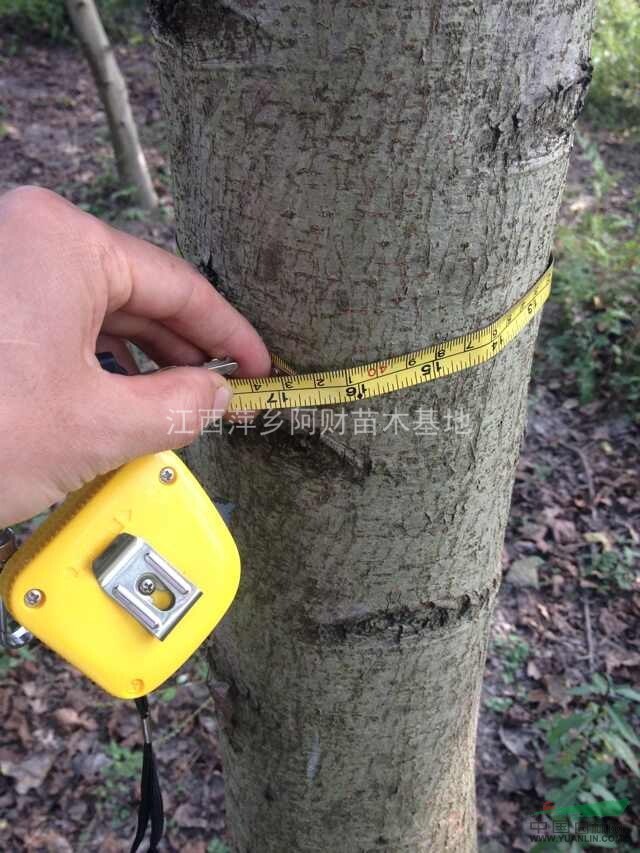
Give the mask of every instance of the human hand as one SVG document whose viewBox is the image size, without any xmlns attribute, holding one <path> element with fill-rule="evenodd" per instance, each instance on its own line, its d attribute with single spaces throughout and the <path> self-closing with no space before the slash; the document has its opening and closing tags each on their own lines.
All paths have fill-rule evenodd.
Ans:
<svg viewBox="0 0 640 853">
<path fill-rule="evenodd" d="M 94 353 L 108 349 L 133 374 L 136 368 L 124 342 L 132 341 L 161 366 L 202 364 L 209 357 L 227 355 L 235 359 L 244 375 L 268 374 L 270 363 L 268 352 L 254 328 L 188 263 L 152 245 L 110 227 L 47 190 L 27 186 L 0 196 L 0 294 L 2 301 L 2 326 L 0 330 L 0 452 L 1 464 L 0 527 L 33 516 L 97 476 L 145 454 L 183 446 L 199 434 L 202 410 L 224 412 L 232 393 L 222 376 L 201 368 L 184 366 L 148 374 L 126 376 L 109 374 L 100 368 Z M 181 412 L 180 432 L 169 433 L 170 411 Z"/>
</svg>

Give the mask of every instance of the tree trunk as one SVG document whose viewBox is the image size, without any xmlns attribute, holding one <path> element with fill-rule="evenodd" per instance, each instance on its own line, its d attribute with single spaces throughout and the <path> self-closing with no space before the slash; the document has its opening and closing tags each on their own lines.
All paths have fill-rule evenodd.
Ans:
<svg viewBox="0 0 640 853">
<path fill-rule="evenodd" d="M 170 2 L 153 0 L 156 41 L 171 146 L 179 241 L 184 253 L 258 326 L 270 347 L 301 370 L 330 368 L 407 352 L 484 326 L 513 304 L 546 268 L 575 122 L 589 81 L 588 43 L 592 0 L 353 2 L 249 0 Z M 349 407 L 344 431 L 325 436 L 283 428 L 262 436 L 260 427 L 201 442 L 188 458 L 211 494 L 232 505 L 231 526 L 243 559 L 242 591 L 212 645 L 227 793 L 228 820 L 235 851 L 250 853 L 470 851 L 475 850 L 474 753 L 476 724 L 490 618 L 500 578 L 501 550 L 526 408 L 527 386 L 537 326 L 534 322 L 493 361 L 444 380 Z M 359 410 L 377 413 L 377 435 L 362 433 L 371 419 Z M 394 410 L 407 418 L 384 431 Z"/>
<path fill-rule="evenodd" d="M 134 187 L 138 204 L 148 210 L 158 207 L 158 200 L 151 180 L 144 153 L 140 144 L 134 118 L 130 106 L 126 83 L 121 73 L 111 45 L 102 25 L 94 0 L 65 0 L 67 10 L 92 72 L 108 121 L 120 179 L 123 185 Z"/>
</svg>

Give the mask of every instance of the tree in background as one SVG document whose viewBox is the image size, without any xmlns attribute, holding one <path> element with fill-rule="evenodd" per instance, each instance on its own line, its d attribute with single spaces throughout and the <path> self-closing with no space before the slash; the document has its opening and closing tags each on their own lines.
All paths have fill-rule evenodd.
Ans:
<svg viewBox="0 0 640 853">
<path fill-rule="evenodd" d="M 144 153 L 140 144 L 134 118 L 129 101 L 126 83 L 118 65 L 113 49 L 105 32 L 94 0 L 65 0 L 67 10 L 90 66 L 107 117 L 120 180 L 126 186 L 133 187 L 139 205 L 148 210 L 157 207 L 158 201 L 149 172 Z"/>
<path fill-rule="evenodd" d="M 590 77 L 589 40 L 593 10 L 592 0 L 361 3 L 152 1 L 158 56 L 171 147 L 179 243 L 184 253 L 256 324 L 271 347 L 301 370 L 328 368 L 407 352 L 484 326 L 517 300 L 546 268 L 574 129 Z M 305 430 L 236 429 L 191 451 L 190 461 L 213 496 L 232 504 L 231 524 L 245 567 L 239 598 L 212 645 L 226 782 L 228 818 L 235 851 L 261 853 L 321 851 L 471 851 L 475 849 L 474 756 L 476 722 L 490 617 L 500 579 L 500 554 L 526 409 L 527 386 L 536 331 L 534 323 L 493 361 L 448 379 L 354 406 L 329 440 Z"/>
</svg>

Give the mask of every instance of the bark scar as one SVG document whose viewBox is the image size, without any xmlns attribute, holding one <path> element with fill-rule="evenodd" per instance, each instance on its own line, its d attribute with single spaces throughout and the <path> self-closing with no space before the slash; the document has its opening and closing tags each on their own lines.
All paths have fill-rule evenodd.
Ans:
<svg viewBox="0 0 640 853">
<path fill-rule="evenodd" d="M 513 105 L 504 116 L 496 116 L 492 111 L 486 118 L 490 137 L 486 148 L 492 153 L 499 148 L 506 151 L 512 148 L 517 148 L 523 136 L 528 133 L 541 134 L 544 130 L 554 136 L 568 134 L 583 108 L 593 71 L 593 66 L 589 57 L 579 62 L 577 75 L 569 80 L 558 80 L 554 86 L 548 86 L 544 96 L 533 101 L 524 99 Z"/>
<path fill-rule="evenodd" d="M 314 639 L 324 642 L 340 643 L 350 640 L 368 638 L 390 639 L 398 643 L 406 638 L 419 636 L 443 629 L 449 630 L 463 623 L 473 621 L 483 612 L 492 606 L 499 584 L 499 576 L 483 590 L 467 593 L 447 601 L 422 601 L 414 606 L 403 605 L 398 607 L 381 609 L 367 614 L 324 622 L 316 622 L 310 629 Z"/>
</svg>

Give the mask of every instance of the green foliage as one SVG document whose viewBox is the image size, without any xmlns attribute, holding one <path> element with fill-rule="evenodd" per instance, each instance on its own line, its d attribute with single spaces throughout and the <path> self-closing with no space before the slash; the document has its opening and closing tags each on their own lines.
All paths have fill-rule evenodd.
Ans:
<svg viewBox="0 0 640 853">
<path fill-rule="evenodd" d="M 484 703 L 485 707 L 497 714 L 505 713 L 510 708 L 513 703 L 513 699 L 510 697 L 492 696 L 485 698 Z"/>
<path fill-rule="evenodd" d="M 64 3 L 60 0 L 0 0 L 0 27 L 14 36 L 14 41 L 20 44 L 44 41 L 61 44 L 74 42 L 74 38 Z M 110 37 L 115 40 L 130 39 L 139 40 L 139 33 L 135 32 L 135 26 L 139 25 L 144 5 L 144 0 L 96 0 L 103 24 Z"/>
<path fill-rule="evenodd" d="M 598 4 L 598 12 L 592 46 L 592 57 L 594 68 L 593 79 L 586 107 L 586 114 L 590 121 L 608 127 L 640 124 L 640 39 L 640 5 L 637 0 L 609 0 Z"/>
<path fill-rule="evenodd" d="M 511 684 L 515 681 L 517 673 L 528 658 L 530 654 L 530 648 L 527 642 L 515 633 L 512 633 L 501 637 L 496 637 L 493 644 L 495 653 L 500 657 L 502 664 L 502 675 L 503 681 L 507 684 Z"/>
<path fill-rule="evenodd" d="M 551 299 L 556 311 L 550 313 L 550 336 L 546 346 L 547 366 L 563 368 L 563 380 L 566 384 L 567 368 L 582 403 L 609 394 L 629 403 L 640 400 L 640 328 L 638 322 L 638 311 L 640 300 L 640 242 L 637 231 L 636 215 L 623 216 L 603 211 L 601 203 L 617 184 L 617 178 L 608 173 L 595 146 L 584 139 L 579 139 L 585 155 L 591 163 L 593 171 L 591 186 L 595 203 L 570 226 L 559 226 L 556 244 L 556 268 Z M 634 206 L 640 213 L 640 198 Z"/>
<path fill-rule="evenodd" d="M 594 814 L 598 814 L 598 802 L 627 798 L 634 803 L 640 795 L 640 740 L 634 730 L 634 719 L 640 709 L 640 693 L 629 686 L 617 684 L 607 677 L 596 673 L 590 682 L 572 690 L 573 694 L 579 698 L 580 707 L 571 713 L 559 712 L 537 723 L 545 739 L 546 747 L 543 764 L 546 776 L 555 782 L 555 787 L 545 794 L 558 810 L 577 803 L 592 803 Z"/>
<path fill-rule="evenodd" d="M 70 29 L 64 3 L 56 0 L 0 0 L 0 21 L 7 26 L 16 34 L 30 40 L 30 37 L 43 37 L 55 42 L 68 41 L 70 34 Z"/>
<path fill-rule="evenodd" d="M 128 793 L 132 781 L 138 778 L 141 771 L 142 757 L 140 751 L 135 751 L 127 747 L 122 746 L 112 740 L 105 749 L 109 760 L 102 769 L 103 784 L 99 792 L 104 799 L 119 799 Z"/>
<path fill-rule="evenodd" d="M 91 181 L 69 187 L 61 187 L 62 194 L 67 194 L 66 190 L 70 189 L 76 204 L 82 209 L 98 217 L 111 222 L 119 216 L 128 220 L 143 218 L 143 214 L 135 204 L 135 189 L 131 187 L 122 187 L 114 170 L 109 163 L 103 172 L 99 174 Z"/>
<path fill-rule="evenodd" d="M 176 697 L 177 693 L 177 689 L 174 684 L 159 691 L 157 695 L 160 701 L 167 703 L 171 702 Z"/>
<path fill-rule="evenodd" d="M 140 750 L 133 750 L 112 741 L 106 746 L 106 751 L 109 761 L 101 769 L 103 782 L 96 792 L 102 801 L 100 812 L 106 815 L 114 828 L 119 828 L 131 820 L 131 799 L 132 787 L 140 776 L 142 764 L 142 755 Z"/>
<path fill-rule="evenodd" d="M 594 141 L 578 136 L 584 157 L 590 164 L 592 174 L 587 188 L 593 197 L 573 223 L 558 228 L 556 247 L 556 270 L 547 327 L 549 333 L 545 349 L 546 367 L 561 373 L 563 385 L 572 383 L 582 404 L 607 396 L 635 409 L 640 396 L 640 243 L 638 224 L 640 213 L 640 195 L 621 212 L 611 211 L 611 199 L 620 197 L 619 176 L 608 172 Z M 587 116 L 591 123 L 615 127 L 625 134 L 632 125 L 640 127 L 640 6 L 636 0 L 612 0 L 600 4 L 593 43 L 594 78 L 587 103 Z"/>
<path fill-rule="evenodd" d="M 633 589 L 636 579 L 636 573 L 634 568 L 638 563 L 640 552 L 628 546 L 624 546 L 619 550 L 613 550 L 600 553 L 592 560 L 586 562 L 583 569 L 585 577 L 596 577 L 602 591 L 608 590 L 615 592 L 620 590 L 627 591 Z"/>
<path fill-rule="evenodd" d="M 627 239 L 625 233 L 629 222 L 616 215 L 593 212 L 585 215 L 575 229 L 559 228 L 557 237 L 558 255 L 554 300 L 562 309 L 559 334 L 551 341 L 551 358 L 557 357 L 568 365 L 574 375 L 580 400 L 587 402 L 610 391 L 630 401 L 640 400 L 640 336 L 634 316 L 638 300 L 637 288 L 640 283 L 640 242 L 634 237 Z"/>
<path fill-rule="evenodd" d="M 207 847 L 207 853 L 230 853 L 229 847 L 217 838 L 216 838 L 211 841 Z"/>
<path fill-rule="evenodd" d="M 30 661 L 35 660 L 35 656 L 29 648 L 26 646 L 11 652 L 0 646 L 0 679 L 4 678 L 11 670 L 17 668 L 25 661 Z"/>
<path fill-rule="evenodd" d="M 74 182 L 68 182 L 55 188 L 60 193 L 82 209 L 105 221 L 118 223 L 123 221 L 144 220 L 149 219 L 149 213 L 137 206 L 135 188 L 121 185 L 115 170 L 115 164 L 110 153 L 96 152 L 96 160 L 103 161 L 104 169 L 89 180 Z M 162 204 L 156 214 L 160 217 L 167 218 L 171 216 L 171 209 Z"/>
</svg>

